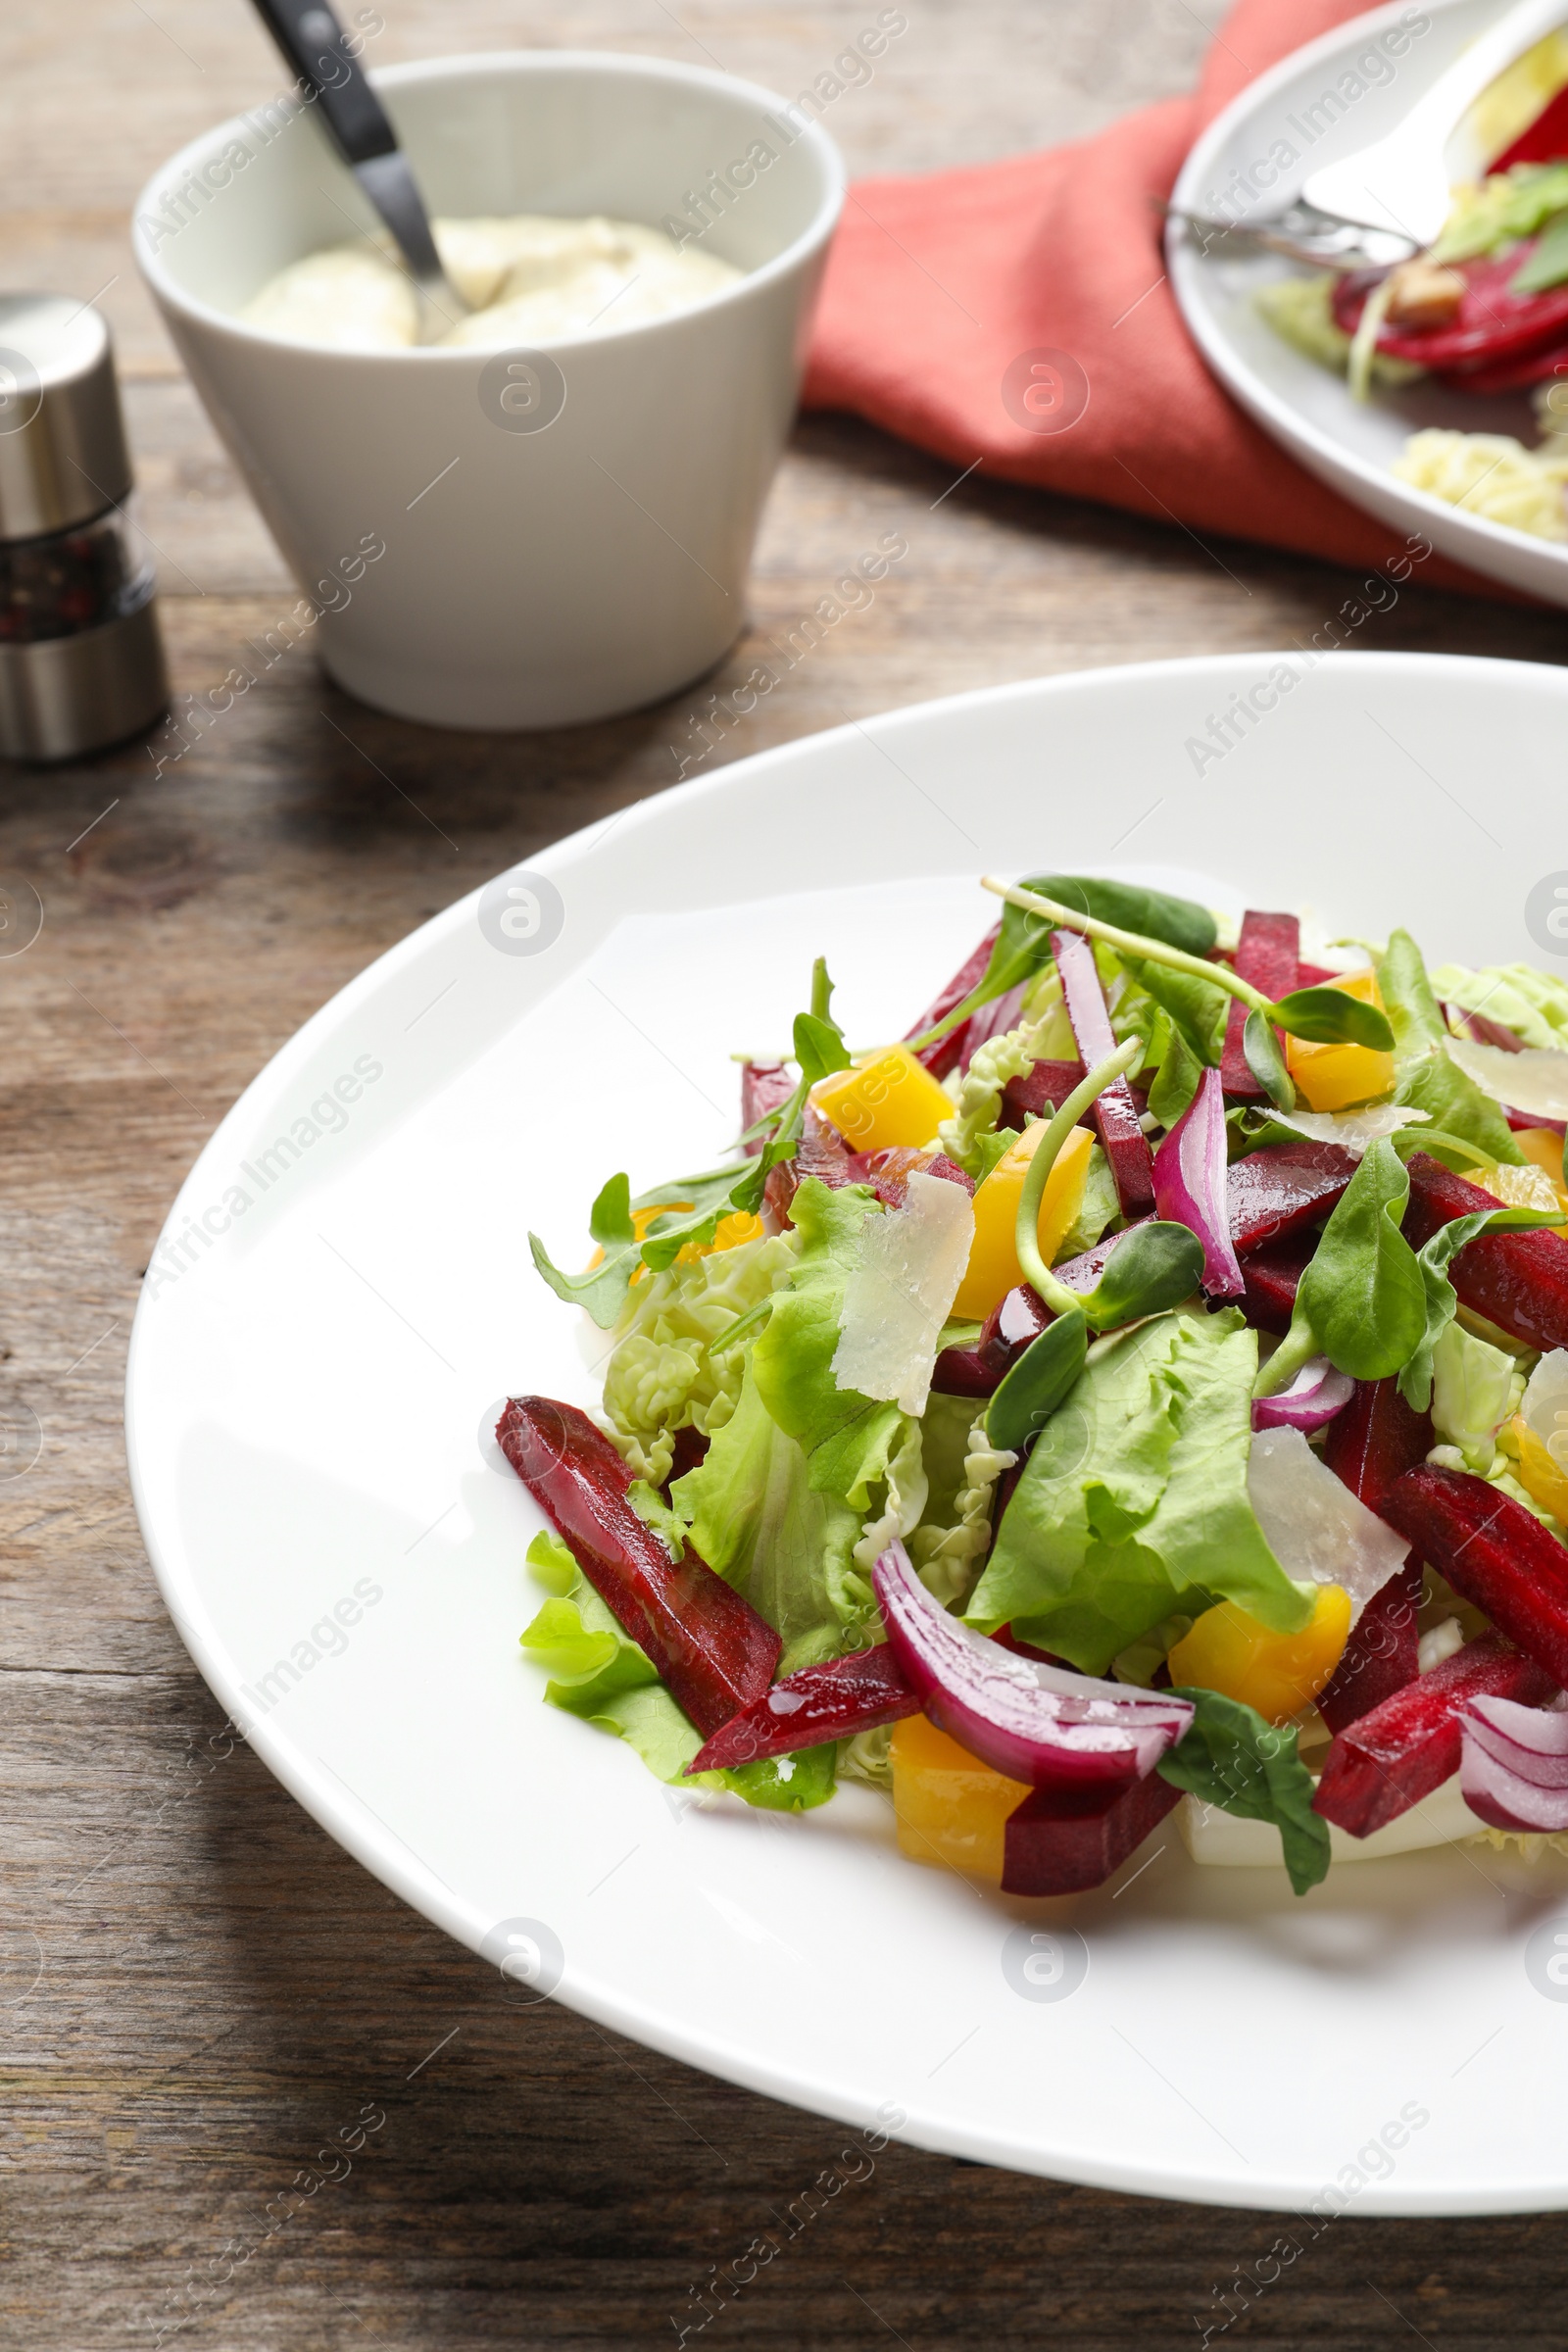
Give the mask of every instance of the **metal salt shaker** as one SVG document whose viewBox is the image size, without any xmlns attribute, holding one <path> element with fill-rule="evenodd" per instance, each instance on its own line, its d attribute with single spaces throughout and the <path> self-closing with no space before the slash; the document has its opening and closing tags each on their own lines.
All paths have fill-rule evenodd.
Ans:
<svg viewBox="0 0 1568 2352">
<path fill-rule="evenodd" d="M 43 295 L 0 295 L 0 756 L 32 763 L 70 760 L 124 740 L 149 726 L 169 705 L 169 686 L 155 607 L 153 566 L 131 519 L 132 479 L 107 325 L 95 309 L 68 298 Z"/>
</svg>

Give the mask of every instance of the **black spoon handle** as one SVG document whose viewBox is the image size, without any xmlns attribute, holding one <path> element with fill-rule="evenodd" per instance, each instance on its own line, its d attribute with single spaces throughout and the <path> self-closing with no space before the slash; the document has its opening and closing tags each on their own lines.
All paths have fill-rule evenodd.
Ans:
<svg viewBox="0 0 1568 2352">
<path fill-rule="evenodd" d="M 348 164 L 356 166 L 394 151 L 398 144 L 395 132 L 360 62 L 348 52 L 342 27 L 324 0 L 254 0 L 254 4 L 292 70 L 312 92 L 330 134 Z"/>
</svg>

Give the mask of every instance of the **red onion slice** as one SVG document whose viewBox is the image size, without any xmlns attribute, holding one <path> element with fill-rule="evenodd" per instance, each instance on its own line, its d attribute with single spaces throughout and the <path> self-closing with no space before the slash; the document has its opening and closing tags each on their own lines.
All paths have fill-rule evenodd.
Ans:
<svg viewBox="0 0 1568 2352">
<path fill-rule="evenodd" d="M 1194 1715 L 1192 1702 L 1159 1694 L 1145 1695 L 1012 1652 L 950 1615 L 921 1584 L 902 1544 L 895 1543 L 878 1560 L 872 1578 L 892 1648 L 928 1718 L 996 1771 L 1032 1787 L 1115 1787 L 1143 1778 L 1185 1733 Z"/>
<path fill-rule="evenodd" d="M 1356 1389 L 1353 1380 L 1331 1365 L 1326 1356 L 1318 1355 L 1303 1364 L 1290 1385 L 1277 1395 L 1254 1400 L 1252 1407 L 1252 1429 L 1257 1430 L 1285 1426 L 1310 1433 L 1325 1426 L 1348 1403 Z"/>
<path fill-rule="evenodd" d="M 1550 1833 L 1568 1830 L 1568 1712 L 1532 1707 L 1491 1695 L 1472 1698 L 1462 1719 L 1461 1792 L 1472 1811 L 1494 1827 L 1518 1831 Z"/>
<path fill-rule="evenodd" d="M 1153 1161 L 1153 1190 L 1157 1216 L 1184 1224 L 1200 1240 L 1204 1250 L 1203 1289 L 1211 1298 L 1242 1298 L 1246 1286 L 1231 1235 L 1226 1193 L 1227 1140 L 1221 1072 L 1214 1068 L 1205 1068 L 1193 1102 L 1160 1145 Z"/>
</svg>

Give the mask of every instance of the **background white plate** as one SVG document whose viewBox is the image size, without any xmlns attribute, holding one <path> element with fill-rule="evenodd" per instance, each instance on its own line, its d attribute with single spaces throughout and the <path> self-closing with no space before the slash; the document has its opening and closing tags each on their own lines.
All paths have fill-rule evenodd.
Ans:
<svg viewBox="0 0 1568 2352">
<path fill-rule="evenodd" d="M 1299 1904 L 1276 1871 L 1197 1871 L 1168 1835 L 1153 1864 L 1074 1904 L 1021 1904 L 898 1858 L 884 1800 L 854 1788 L 817 1815 L 786 1820 L 664 1791 L 623 1745 L 546 1706 L 516 1638 L 538 1600 L 521 1559 L 539 1514 L 483 1435 L 509 1389 L 592 1396 L 576 1320 L 531 1274 L 523 1236 L 533 1225 L 570 1261 L 597 1185 L 619 1164 L 640 1184 L 706 1161 L 734 1132 L 734 1049 L 781 1046 L 816 952 L 827 952 L 852 1040 L 900 1031 L 991 919 L 975 874 L 1054 863 L 1201 887 L 1230 906 L 1313 905 L 1352 933 L 1409 920 L 1434 952 L 1488 958 L 1533 956 L 1522 907 L 1558 847 L 1568 679 L 1545 667 L 1369 654 L 1322 661 L 1262 655 L 1103 671 L 970 695 L 787 746 L 638 807 L 534 861 L 560 894 L 564 925 L 537 954 L 502 953 L 492 911 L 507 877 L 414 933 L 317 1015 L 261 1075 L 213 1137 L 173 1209 L 136 1322 L 128 1382 L 128 1448 L 141 1524 L 171 1610 L 203 1673 L 273 1771 L 339 1841 L 420 1911 L 473 1947 L 521 1919 L 573 2007 L 718 2074 L 861 2126 L 891 2107 L 916 2143 L 1099 2184 L 1258 2206 L 1302 2205 L 1354 2176 L 1357 2212 L 1498 2211 L 1568 2203 L 1561 2090 L 1568 2015 L 1529 1936 L 1551 1935 L 1564 1875 L 1465 1850 L 1344 1869 Z M 1236 750 L 1196 776 L 1189 741 L 1286 660 L 1295 679 Z M 1065 1973 L 1033 1985 L 1021 1967 L 1031 1932 L 1056 1934 Z M 357 1061 L 367 1082 L 338 1126 L 324 1101 Z M 260 1155 L 289 1134 L 301 1156 L 261 1189 Z M 1398 2152 L 1362 2154 L 1386 2125 Z"/>
<path fill-rule="evenodd" d="M 1420 385 L 1356 404 L 1341 378 L 1296 352 L 1268 327 L 1253 304 L 1256 288 L 1271 279 L 1301 273 L 1294 264 L 1268 257 L 1240 261 L 1202 255 L 1173 223 L 1166 237 L 1170 281 L 1187 322 L 1208 365 L 1242 406 L 1307 468 L 1355 504 L 1401 531 L 1421 531 L 1441 552 L 1480 572 L 1559 605 L 1568 604 L 1568 547 L 1529 537 L 1396 481 L 1389 470 L 1412 431 L 1431 425 L 1510 434 L 1534 446 L 1537 436 L 1528 391 L 1483 399 Z M 1241 218 L 1260 222 L 1298 195 L 1309 172 L 1385 135 L 1468 41 L 1501 12 L 1507 0 L 1424 0 L 1430 29 L 1413 40 L 1386 84 L 1370 87 L 1308 145 L 1311 121 L 1304 116 L 1388 27 L 1413 12 L 1396 0 L 1301 48 L 1252 83 L 1209 125 L 1187 159 L 1171 199 L 1178 208 L 1220 217 L 1217 197 L 1284 139 L 1298 157 Z"/>
</svg>

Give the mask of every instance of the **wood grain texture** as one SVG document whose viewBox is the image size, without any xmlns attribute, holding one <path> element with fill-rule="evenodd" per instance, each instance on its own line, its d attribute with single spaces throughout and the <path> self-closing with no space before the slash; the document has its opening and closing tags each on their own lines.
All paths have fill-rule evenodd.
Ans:
<svg viewBox="0 0 1568 2352">
<path fill-rule="evenodd" d="M 178 761 L 133 748 L 58 773 L 0 777 L 0 881 L 45 909 L 37 942 L 0 963 L 6 1028 L 0 1349 L 0 1720 L 7 1827 L 0 1931 L 0 2313 L 28 2352 L 97 2352 L 172 2339 L 199 2351 L 659 2345 L 697 2326 L 696 2288 L 771 2227 L 782 2250 L 691 2342 L 815 2346 L 1183 2345 L 1211 2328 L 1257 2344 L 1561 2345 L 1568 2230 L 1557 2219 L 1336 2225 L 1313 2238 L 1291 2217 L 1204 2210 L 1070 2189 L 889 2147 L 792 2236 L 777 2223 L 845 2144 L 839 2131 L 650 2055 L 553 2006 L 514 2007 L 489 1974 L 348 1861 L 222 1727 L 158 1601 L 126 1489 L 119 1415 L 125 1344 L 145 1258 L 181 1175 L 235 1094 L 309 1013 L 409 927 L 563 832 L 672 782 L 702 717 L 876 537 L 897 530 L 909 550 L 882 584 L 690 771 L 909 700 L 1054 670 L 1305 639 L 1355 586 L 1333 569 L 970 480 L 848 421 L 815 419 L 797 433 L 765 518 L 745 638 L 701 689 L 610 726 L 525 738 L 445 734 L 385 719 L 335 691 L 303 643 Z M 211 687 L 293 600 L 287 574 L 181 376 L 129 265 L 124 222 L 137 186 L 188 135 L 280 86 L 272 54 L 239 0 L 14 0 L 0 38 L 0 220 L 9 281 L 99 297 L 115 323 L 177 690 Z M 911 29 L 829 122 L 857 170 L 925 169 L 1076 134 L 1191 77 L 1205 34 L 1182 0 L 906 0 Z M 410 0 L 371 50 L 375 61 L 515 43 L 616 46 L 717 63 L 793 91 L 873 12 L 840 0 L 780 12 L 754 0 L 588 0 L 568 18 L 528 0 Z M 1560 616 L 1410 589 L 1358 642 L 1558 660 Z M 366 2112 L 381 2116 L 344 2179 L 288 2193 L 319 2148 Z M 1250 2308 L 1237 2282 L 1289 2231 L 1300 2247 Z M 1372 2123 L 1346 2104 L 1348 2145 Z"/>
</svg>

